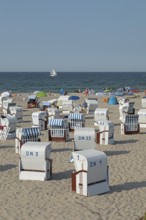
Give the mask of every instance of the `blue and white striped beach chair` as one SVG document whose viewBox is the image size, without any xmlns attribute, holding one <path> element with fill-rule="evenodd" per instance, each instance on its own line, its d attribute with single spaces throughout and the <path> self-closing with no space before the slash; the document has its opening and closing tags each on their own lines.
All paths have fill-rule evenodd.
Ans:
<svg viewBox="0 0 146 220">
<path fill-rule="evenodd" d="M 48 131 L 49 141 L 68 141 L 69 139 L 69 128 L 67 119 L 49 119 L 48 124 L 48 129 L 49 127 Z"/>
<path fill-rule="evenodd" d="M 137 115 L 126 115 L 125 118 L 124 122 L 121 122 L 121 134 L 136 134 L 140 132 L 139 119 L 138 121 L 139 116 Z"/>
<path fill-rule="evenodd" d="M 70 113 L 69 116 L 69 122 L 70 130 L 74 130 L 75 127 L 85 127 L 85 121 L 84 114 L 82 113 Z"/>
<path fill-rule="evenodd" d="M 15 152 L 19 154 L 20 154 L 20 150 L 22 145 L 27 142 L 29 141 L 34 142 L 40 142 L 40 134 L 41 136 L 40 129 L 37 127 L 33 127 L 31 128 L 18 128 L 16 131 L 15 146 Z"/>
</svg>

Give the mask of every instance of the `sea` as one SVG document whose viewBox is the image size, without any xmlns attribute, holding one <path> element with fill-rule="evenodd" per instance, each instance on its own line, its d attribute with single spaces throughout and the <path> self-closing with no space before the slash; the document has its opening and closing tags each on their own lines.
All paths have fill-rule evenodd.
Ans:
<svg viewBox="0 0 146 220">
<path fill-rule="evenodd" d="M 146 90 L 146 72 L 58 72 L 56 77 L 50 77 L 48 72 L 0 72 L 0 92 L 8 91 L 12 91 L 14 93 L 26 92 L 30 93 L 36 91 L 41 91 L 59 93 L 60 89 L 64 89 L 68 92 L 74 92 L 80 89 L 81 92 L 87 88 L 92 89 L 97 92 L 106 88 L 111 88 L 114 92 L 119 88 L 129 87 L 132 88 L 136 88 L 142 91 Z"/>
</svg>

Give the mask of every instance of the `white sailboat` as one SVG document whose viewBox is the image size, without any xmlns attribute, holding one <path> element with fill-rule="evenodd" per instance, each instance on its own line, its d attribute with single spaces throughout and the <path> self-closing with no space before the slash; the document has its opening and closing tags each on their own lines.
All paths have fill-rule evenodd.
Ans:
<svg viewBox="0 0 146 220">
<path fill-rule="evenodd" d="M 57 73 L 54 68 L 53 68 L 50 73 L 50 76 L 53 77 L 57 76 Z"/>
</svg>

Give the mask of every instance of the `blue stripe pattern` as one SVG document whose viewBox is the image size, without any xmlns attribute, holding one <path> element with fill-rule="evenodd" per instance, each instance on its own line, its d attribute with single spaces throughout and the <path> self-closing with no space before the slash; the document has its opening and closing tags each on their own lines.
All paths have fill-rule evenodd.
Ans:
<svg viewBox="0 0 146 220">
<path fill-rule="evenodd" d="M 62 119 L 50 119 L 48 122 L 49 125 L 52 126 L 62 126 L 62 128 L 64 124 L 64 120 Z"/>
<path fill-rule="evenodd" d="M 69 118 L 69 119 L 76 120 L 83 120 L 84 119 L 84 115 L 81 113 L 70 113 Z"/>
<path fill-rule="evenodd" d="M 41 135 L 40 134 L 40 129 L 36 127 L 32 127 L 34 128 L 24 128 L 22 129 L 22 133 L 24 137 L 37 136 Z"/>
</svg>

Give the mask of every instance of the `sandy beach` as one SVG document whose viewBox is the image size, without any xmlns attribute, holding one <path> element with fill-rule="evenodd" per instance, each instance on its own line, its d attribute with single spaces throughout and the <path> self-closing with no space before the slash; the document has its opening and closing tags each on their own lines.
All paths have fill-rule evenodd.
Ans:
<svg viewBox="0 0 146 220">
<path fill-rule="evenodd" d="M 83 220 L 87 219 L 94 220 L 135 220 L 144 215 L 146 211 L 146 140 L 146 128 L 140 129 L 140 134 L 130 135 L 121 135 L 119 116 L 119 105 L 109 105 L 103 102 L 101 97 L 97 101 L 99 102 L 98 107 L 108 107 L 109 111 L 109 118 L 114 124 L 114 137 L 115 141 L 114 145 L 105 146 L 96 144 L 96 149 L 105 152 L 108 158 L 109 172 L 109 179 L 110 191 L 102 195 L 98 195 L 90 197 L 86 197 L 76 194 L 71 191 L 71 174 L 74 169 L 74 164 L 68 162 L 73 150 L 73 142 L 52 142 L 52 150 L 51 157 L 53 160 L 53 172 L 52 179 L 44 182 L 40 181 L 25 181 L 19 180 L 18 163 L 19 156 L 15 152 L 15 140 L 0 141 L 0 220 L 57 220 Z M 14 99 L 17 105 L 23 107 L 23 122 L 18 124 L 17 127 L 28 127 L 32 126 L 31 113 L 39 109 L 27 109 L 27 100 L 23 100 L 29 95 L 24 93 L 22 94 L 15 94 Z M 141 97 L 145 94 L 141 93 L 139 97 L 135 98 L 131 96 L 130 100 L 135 102 L 136 113 L 140 107 L 141 109 Z M 85 123 L 86 127 L 93 127 L 94 120 L 93 115 L 85 115 Z M 41 141 L 44 142 L 48 141 L 48 136 L 47 131 L 43 131 L 41 137 Z M 39 100 L 48 100 L 52 98 L 58 98 L 60 94 L 52 94 L 52 95 Z M 80 96 L 80 98 L 77 102 L 82 103 L 85 98 L 85 94 L 76 94 Z M 70 132 L 70 137 L 73 138 L 73 133 Z"/>
</svg>

